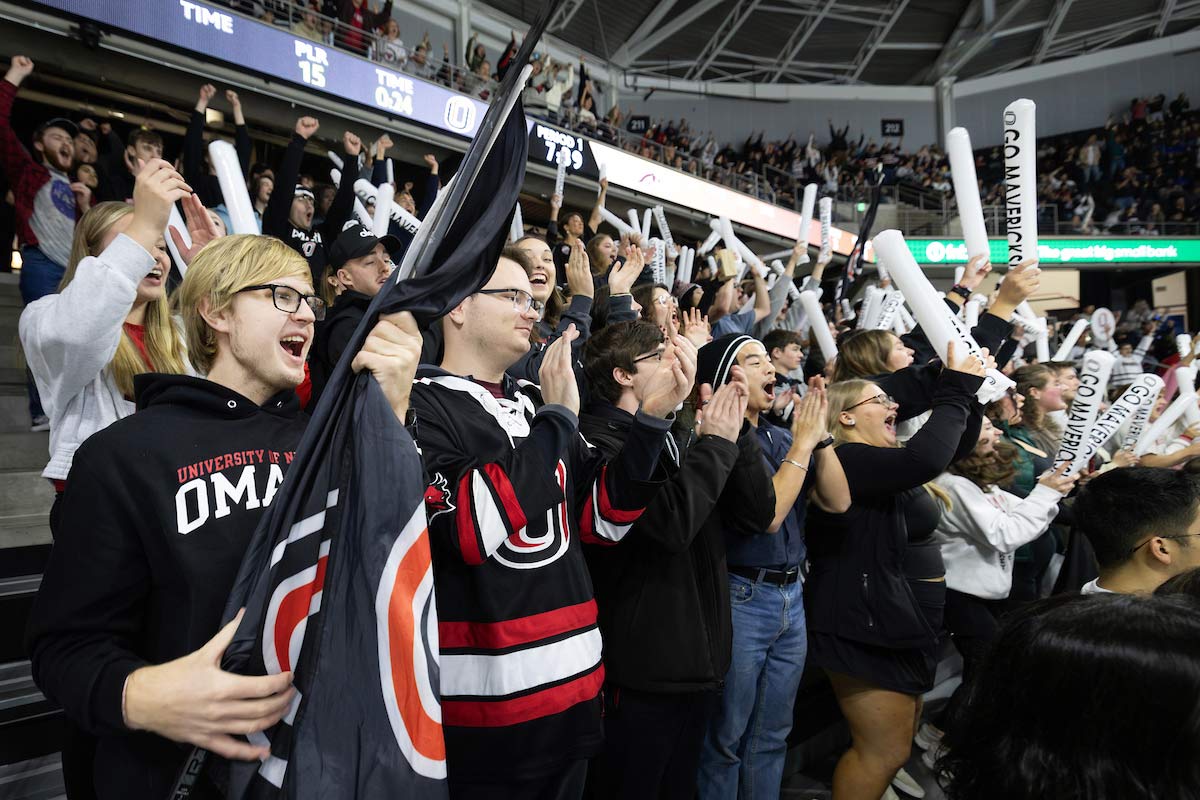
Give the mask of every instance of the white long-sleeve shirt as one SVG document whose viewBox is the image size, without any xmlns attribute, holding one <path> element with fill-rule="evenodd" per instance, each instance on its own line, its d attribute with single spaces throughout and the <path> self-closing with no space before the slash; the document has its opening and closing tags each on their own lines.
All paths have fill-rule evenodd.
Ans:
<svg viewBox="0 0 1200 800">
<path fill-rule="evenodd" d="M 138 285 L 154 266 L 154 258 L 135 241 L 121 233 L 99 256 L 85 258 L 78 264 L 73 280 L 62 292 L 45 296 L 25 307 L 19 319 L 19 335 L 44 408 L 50 420 L 50 460 L 41 475 L 49 479 L 66 480 L 75 451 L 90 435 L 133 413 L 136 406 L 121 394 L 108 368 L 123 335 L 123 323 L 135 301 Z"/>
<path fill-rule="evenodd" d="M 945 472 L 934 481 L 949 494 L 953 506 L 944 512 L 935 532 L 935 540 L 939 543 L 945 565 L 947 588 L 984 599 L 1004 599 L 1010 594 L 1012 582 L 1013 553 L 1021 546 L 1035 540 L 1047 530 L 1056 513 L 1061 493 L 1040 484 L 1024 499 L 996 487 L 986 492 L 966 478 Z"/>
</svg>

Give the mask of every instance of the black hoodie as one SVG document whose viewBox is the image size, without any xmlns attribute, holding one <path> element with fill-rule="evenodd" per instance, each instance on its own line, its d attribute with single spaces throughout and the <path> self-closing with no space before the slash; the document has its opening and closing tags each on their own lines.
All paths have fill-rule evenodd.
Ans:
<svg viewBox="0 0 1200 800">
<path fill-rule="evenodd" d="M 345 290 L 335 301 L 328 311 L 325 319 L 316 324 L 313 344 L 309 356 L 309 367 L 312 386 L 311 398 L 307 406 L 310 410 L 314 408 L 333 370 L 342 354 L 349 345 L 354 333 L 374 298 L 352 290 Z"/>
<path fill-rule="evenodd" d="M 29 639 L 34 679 L 46 696 L 61 704 L 71 721 L 98 738 L 95 781 L 98 798 L 164 798 L 187 752 L 187 747 L 148 733 L 132 733 L 123 722 L 122 698 L 126 677 L 139 667 L 167 662 L 198 650 L 219 630 L 223 610 L 250 537 L 279 486 L 307 422 L 292 391 L 280 393 L 261 407 L 239 394 L 208 380 L 174 375 L 142 375 L 134 379 L 138 412 L 93 435 L 78 449 L 63 499 L 59 531 L 30 619 Z"/>
</svg>

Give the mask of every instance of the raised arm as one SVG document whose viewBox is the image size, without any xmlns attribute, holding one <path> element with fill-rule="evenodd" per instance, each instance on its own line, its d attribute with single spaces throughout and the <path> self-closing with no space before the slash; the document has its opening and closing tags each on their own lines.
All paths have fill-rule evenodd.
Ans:
<svg viewBox="0 0 1200 800">
<path fill-rule="evenodd" d="M 344 165 L 343 176 L 325 219 L 320 228 L 324 241 L 332 242 L 341 231 L 346 221 L 350 219 L 353 212 L 354 193 L 352 165 L 357 163 L 358 157 L 362 150 L 362 142 L 356 134 L 346 130 L 343 135 L 342 144 Z"/>
<path fill-rule="evenodd" d="M 203 135 L 206 122 L 206 109 L 217 90 L 212 84 L 204 84 L 199 89 L 198 96 L 185 133 L 183 148 L 183 157 L 184 177 L 190 183 L 198 185 L 205 173 L 204 162 L 204 142 Z"/>
<path fill-rule="evenodd" d="M 276 173 L 275 188 L 272 192 L 263 215 L 263 234 L 278 237 L 287 242 L 291 235 L 291 226 L 289 220 L 292 202 L 294 197 L 293 188 L 298 181 L 301 161 L 308 139 L 319 129 L 319 122 L 313 117 L 304 116 L 299 118 L 279 169 Z M 353 183 L 349 163 L 343 173 L 343 185 L 347 182 Z"/>
<path fill-rule="evenodd" d="M 225 93 L 226 100 L 230 103 L 234 118 L 235 128 L 235 148 L 244 174 L 248 172 L 252 153 L 252 144 L 245 119 L 241 102 L 237 93 L 231 89 L 227 89 Z"/>
<path fill-rule="evenodd" d="M 15 187 L 19 186 L 26 170 L 36 165 L 31 156 L 21 143 L 11 124 L 12 105 L 20 85 L 33 70 L 33 62 L 27 56 L 13 56 L 12 62 L 6 73 L 4 82 L 0 84 L 0 163 L 3 167 L 10 186 Z"/>
<path fill-rule="evenodd" d="M 608 184 L 607 178 L 604 178 L 599 181 L 600 189 L 595 202 L 591 210 L 588 223 L 588 227 L 593 231 L 597 231 L 603 219 L 601 211 L 605 207 Z"/>
</svg>

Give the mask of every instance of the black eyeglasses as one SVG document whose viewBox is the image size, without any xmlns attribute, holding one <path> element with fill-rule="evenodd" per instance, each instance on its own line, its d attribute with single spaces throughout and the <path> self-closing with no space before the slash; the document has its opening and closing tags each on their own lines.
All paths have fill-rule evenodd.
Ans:
<svg viewBox="0 0 1200 800">
<path fill-rule="evenodd" d="M 661 362 L 663 354 L 662 350 L 632 359 L 635 365 L 640 362 L 652 359 L 656 360 L 657 362 Z"/>
<path fill-rule="evenodd" d="M 529 293 L 523 290 L 514 288 L 504 288 L 500 289 L 480 289 L 477 294 L 500 296 L 507 296 L 511 299 L 514 310 L 520 313 L 524 313 L 531 309 L 540 315 L 544 308 L 545 304 L 537 300 Z"/>
<path fill-rule="evenodd" d="M 1138 550 L 1150 542 L 1155 538 L 1168 539 L 1175 540 L 1193 537 L 1200 537 L 1200 533 L 1194 533 L 1171 536 L 1156 536 L 1146 540 L 1128 551 L 1127 557 L 1131 556 Z"/>
<path fill-rule="evenodd" d="M 302 302 L 306 302 L 313 313 L 315 320 L 320 321 L 325 318 L 327 306 L 325 302 L 321 297 L 311 294 L 304 294 L 289 286 L 277 284 L 263 284 L 243 287 L 234 293 L 240 293 L 257 290 L 271 289 L 274 306 L 279 310 L 292 315 L 299 310 Z"/>
<path fill-rule="evenodd" d="M 875 403 L 886 407 L 897 403 L 893 397 L 887 394 L 882 393 L 848 407 L 845 411 L 851 410 L 866 404 Z"/>
</svg>

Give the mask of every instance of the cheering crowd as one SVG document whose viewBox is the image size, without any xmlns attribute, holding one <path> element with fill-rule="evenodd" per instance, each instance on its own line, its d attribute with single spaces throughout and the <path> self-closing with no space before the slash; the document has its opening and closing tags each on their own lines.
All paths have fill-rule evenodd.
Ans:
<svg viewBox="0 0 1200 800">
<path fill-rule="evenodd" d="M 185 763 L 187 742 L 218 755 L 191 796 L 221 796 L 221 760 L 270 760 L 261 732 L 296 714 L 291 670 L 239 676 L 220 669 L 238 620 L 221 627 L 223 608 L 250 537 L 282 482 L 313 410 L 344 355 L 373 376 L 395 418 L 420 449 L 436 596 L 445 756 L 451 797 L 778 797 L 798 688 L 807 664 L 827 676 L 851 735 L 831 780 L 834 800 L 856 800 L 923 791 L 904 769 L 915 741 L 951 798 L 1191 797 L 1200 786 L 1195 718 L 1200 642 L 1200 481 L 1191 465 L 1200 448 L 1191 348 L 1160 368 L 1182 400 L 1164 391 L 1145 422 L 1158 438 L 1145 444 L 1124 430 L 1076 472 L 1059 456 L 1081 388 L 1079 365 L 1107 340 L 1080 338 L 1077 357 L 1040 363 L 1028 333 L 1011 321 L 1040 284 L 1035 262 L 1020 263 L 998 280 L 976 259 L 942 301 L 950 315 L 992 290 L 970 331 L 981 350 L 929 340 L 921 327 L 869 325 L 866 302 L 838 303 L 822 258 L 805 277 L 808 245 L 799 241 L 780 272 L 740 270 L 727 250 L 682 283 L 671 249 L 656 280 L 656 247 L 638 235 L 601 231 L 606 185 L 589 213 L 554 207 L 547 236 L 514 235 L 478 289 L 424 329 L 406 312 L 379 317 L 357 353 L 353 335 L 414 237 L 397 223 L 380 237 L 356 217 L 354 177 L 385 184 L 386 135 L 369 145 L 351 132 L 341 138 L 342 181 L 327 192 L 303 182 L 300 158 L 321 123 L 302 115 L 276 168 L 240 162 L 262 234 L 233 234 L 221 185 L 201 143 L 205 107 L 217 90 L 202 87 L 179 169 L 164 160 L 162 140 L 142 130 L 104 146 L 108 158 L 89 187 L 82 169 L 112 131 L 48 119 L 26 147 L 12 130 L 11 103 L 34 63 L 16 55 L 0 85 L 0 160 L 15 194 L 22 254 L 20 338 L 32 377 L 31 415 L 50 430 L 53 550 L 29 624 L 34 678 L 70 721 L 62 759 L 70 799 L 165 796 Z M 947 638 L 962 656 L 964 683 L 936 715 L 924 709 Z M 1133 308 L 1124 327 L 1131 382 L 1148 370 L 1157 324 Z M 421 220 L 443 186 L 434 158 L 420 205 L 399 185 L 396 203 Z M 822 319 L 806 319 L 792 287 L 826 298 Z M 989 369 L 1011 376 L 1012 389 L 979 402 Z M 816 332 L 828 326 L 837 352 L 822 352 Z"/>
</svg>

